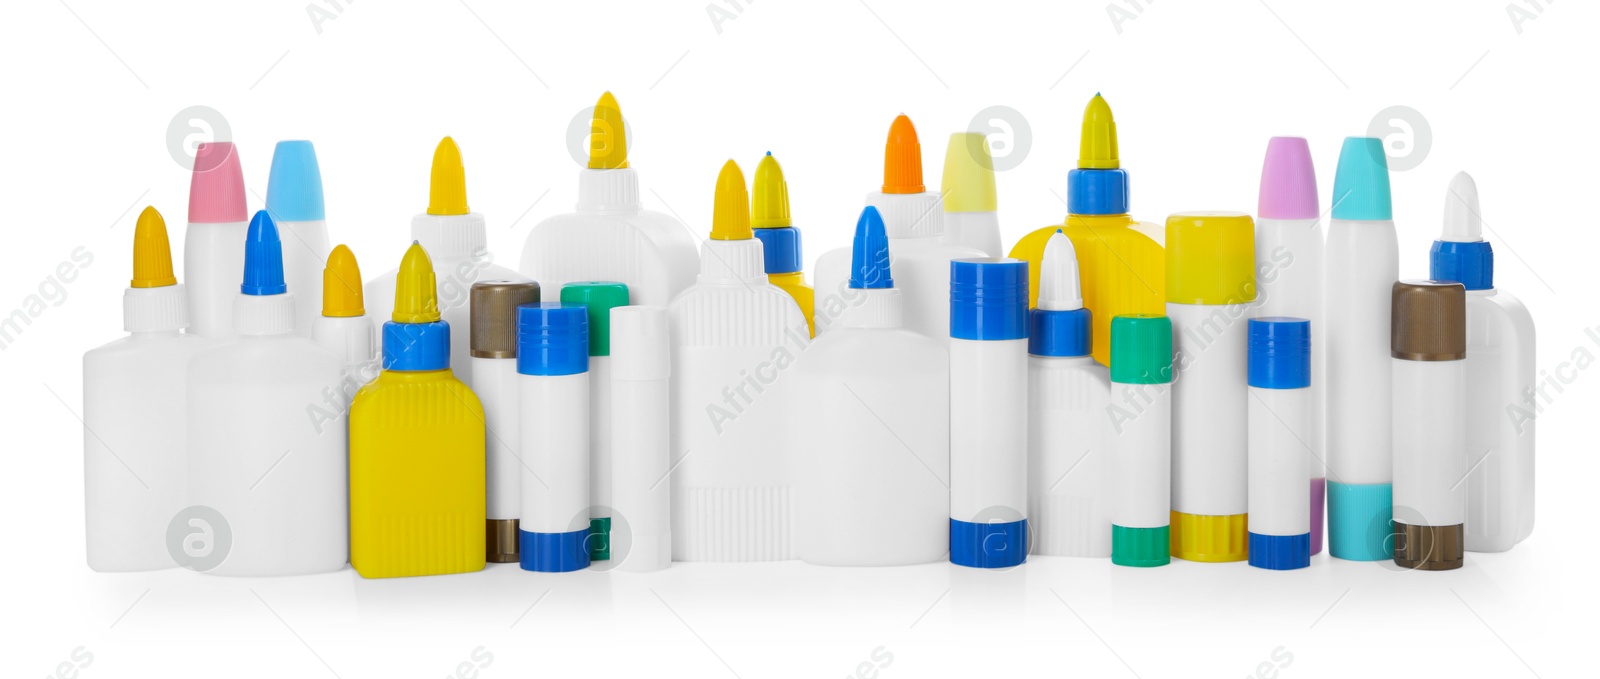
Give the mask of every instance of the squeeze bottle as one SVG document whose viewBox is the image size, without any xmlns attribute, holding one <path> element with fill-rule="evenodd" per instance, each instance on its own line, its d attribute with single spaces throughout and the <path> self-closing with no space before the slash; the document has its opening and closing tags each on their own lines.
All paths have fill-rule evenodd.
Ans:
<svg viewBox="0 0 1600 679">
<path fill-rule="evenodd" d="M 295 324 L 301 334 L 310 334 L 319 315 L 318 301 L 322 298 L 325 268 L 330 252 L 330 241 L 325 216 L 323 186 L 315 150 L 311 142 L 306 140 L 278 141 L 272 158 L 265 206 L 279 228 L 284 247 L 284 263 L 286 283 L 298 293 Z"/>
<path fill-rule="evenodd" d="M 189 333 L 216 338 L 231 337 L 235 332 L 232 315 L 237 286 L 244 267 L 244 241 L 249 227 L 241 166 L 236 148 L 232 142 L 210 142 L 197 145 L 191 179 L 187 225 L 184 240 L 184 272 L 188 282 L 186 286 L 190 319 Z"/>
</svg>

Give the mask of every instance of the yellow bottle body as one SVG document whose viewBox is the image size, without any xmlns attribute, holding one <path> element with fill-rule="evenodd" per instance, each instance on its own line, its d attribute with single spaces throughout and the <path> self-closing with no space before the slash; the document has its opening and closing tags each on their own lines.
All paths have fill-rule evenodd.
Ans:
<svg viewBox="0 0 1600 679">
<path fill-rule="evenodd" d="M 797 303 L 807 322 L 810 336 L 815 338 L 814 315 L 814 303 L 815 293 L 814 288 L 805 282 L 803 272 L 794 272 L 790 273 L 768 274 L 769 282 L 790 295 Z"/>
</svg>

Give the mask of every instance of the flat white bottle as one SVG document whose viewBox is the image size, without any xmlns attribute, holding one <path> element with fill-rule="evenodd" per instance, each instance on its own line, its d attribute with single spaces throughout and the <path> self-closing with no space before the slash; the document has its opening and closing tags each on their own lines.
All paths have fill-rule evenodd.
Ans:
<svg viewBox="0 0 1600 679">
<path fill-rule="evenodd" d="M 1309 566 L 1312 528 L 1311 523 L 1310 487 L 1302 481 L 1309 475 L 1314 396 L 1310 389 L 1312 382 L 1312 328 L 1307 319 L 1269 316 L 1249 319 L 1248 494 L 1249 565 L 1270 570 L 1291 570 Z"/>
<path fill-rule="evenodd" d="M 1420 570 L 1454 570 L 1464 565 L 1464 532 L 1468 500 L 1465 479 L 1469 471 L 1467 447 L 1467 369 L 1466 294 L 1461 283 L 1434 281 L 1400 281 L 1393 284 L 1392 341 L 1394 415 L 1393 552 L 1397 567 Z"/>
<path fill-rule="evenodd" d="M 139 216 L 134 237 L 132 279 L 123 296 L 123 326 L 129 335 L 85 353 L 83 360 L 85 513 L 88 566 L 97 571 L 145 571 L 177 566 L 166 536 L 169 524 L 187 505 L 186 374 L 191 356 L 212 343 L 197 336 L 178 332 L 187 325 L 187 302 L 184 287 L 175 279 L 164 220 L 154 208 L 147 206 Z"/>
<path fill-rule="evenodd" d="M 1391 289 L 1398 276 L 1398 240 L 1392 213 L 1386 158 L 1381 139 L 1349 136 L 1344 142 L 1335 176 L 1332 215 L 1327 241 L 1325 266 L 1326 366 L 1328 371 L 1325 460 L 1328 468 L 1328 549 L 1335 558 L 1363 561 L 1388 560 L 1393 554 L 1390 529 L 1392 513 L 1392 392 L 1382 386 L 1390 383 L 1393 368 L 1389 353 L 1389 318 Z"/>
<path fill-rule="evenodd" d="M 278 226 L 284 247 L 284 265 L 286 282 L 297 294 L 295 326 L 302 335 L 313 332 L 315 320 L 320 317 L 319 303 L 322 298 L 325 264 L 330 252 L 330 240 L 326 223 L 322 181 L 315 150 L 311 142 L 306 140 L 288 140 L 277 142 L 271 164 L 265 207 Z"/>
<path fill-rule="evenodd" d="M 738 166 L 730 159 L 719 173 L 711 238 L 704 242 L 698 281 L 675 298 L 669 308 L 673 335 L 673 427 L 672 519 L 673 559 L 681 561 L 765 561 L 795 558 L 793 485 L 782 455 L 787 435 L 787 383 L 779 377 L 809 344 L 808 326 L 792 296 L 767 281 L 762 244 L 752 233 L 746 184 Z"/>
<path fill-rule="evenodd" d="M 1322 552 L 1326 485 L 1325 444 L 1326 382 L 1324 340 L 1324 249 L 1325 233 L 1321 222 L 1315 173 L 1307 141 L 1301 137 L 1271 137 L 1262 170 L 1256 224 L 1257 315 L 1305 318 L 1310 322 L 1311 344 L 1310 392 L 1312 401 L 1311 427 L 1305 439 L 1313 451 L 1308 471 L 1310 478 L 1310 555 Z"/>
<path fill-rule="evenodd" d="M 1111 507 L 1113 565 L 1132 567 L 1155 567 L 1170 564 L 1171 482 L 1173 346 L 1173 326 L 1167 316 L 1134 314 L 1114 316 L 1110 325 L 1110 375 L 1114 399 L 1106 411 L 1108 425 L 1107 446 L 1112 458 Z"/>
<path fill-rule="evenodd" d="M 1432 245 L 1430 278 L 1464 283 L 1466 291 L 1467 355 L 1467 452 L 1472 472 L 1467 479 L 1468 511 L 1465 529 L 1466 550 L 1478 552 L 1505 552 L 1532 533 L 1534 514 L 1534 476 L 1535 430 L 1533 391 L 1537 378 L 1535 364 L 1535 327 L 1531 314 L 1518 299 L 1494 287 L 1493 249 L 1482 237 L 1482 221 L 1475 182 L 1464 171 L 1453 178 L 1445 200 L 1443 236 Z"/>
<path fill-rule="evenodd" d="M 670 321 L 666 306 L 628 306 L 611 309 L 610 322 L 612 367 L 611 402 L 611 432 L 614 466 L 612 501 L 614 513 L 609 544 L 611 558 L 622 571 L 647 572 L 669 567 L 672 557 L 670 482 L 667 478 L 671 470 L 670 380 L 671 368 Z"/>
<path fill-rule="evenodd" d="M 518 306 L 540 302 L 541 288 L 536 282 L 495 280 L 475 282 L 471 289 L 471 361 L 476 393 L 484 410 L 486 433 L 486 561 L 492 563 L 516 563 L 520 560 L 518 546 L 518 520 L 521 509 L 521 485 L 522 465 L 520 443 L 522 421 L 519 395 L 522 384 L 517 372 L 518 342 Z"/>
<path fill-rule="evenodd" d="M 863 210 L 856 229 L 850 288 L 863 296 L 862 302 L 840 321 L 840 326 L 811 345 L 794 369 L 801 426 L 790 453 L 799 485 L 799 556 L 807 563 L 836 566 L 887 566 L 938 562 L 948 554 L 950 495 L 950 430 L 940 415 L 949 412 L 949 357 L 942 344 L 902 327 L 901 295 L 894 282 L 884 226 L 876 207 Z"/>
<path fill-rule="evenodd" d="M 589 313 L 588 331 L 589 347 L 589 436 L 591 529 L 589 543 L 591 561 L 609 560 L 609 536 L 612 519 L 613 456 L 611 414 L 612 367 L 610 337 L 610 313 L 615 308 L 628 306 L 631 292 L 625 284 L 609 281 L 568 282 L 560 290 L 560 301 L 565 304 L 583 306 Z"/>
<path fill-rule="evenodd" d="M 197 145 L 191 178 L 188 218 L 184 241 L 184 268 L 190 320 L 188 332 L 211 338 L 227 338 L 235 333 L 232 315 L 238 282 L 243 270 L 244 244 L 248 223 L 242 171 L 236 148 L 232 142 L 210 142 Z"/>
<path fill-rule="evenodd" d="M 1109 371 L 1093 360 L 1091 353 L 1092 331 L 1091 312 L 1082 306 L 1077 258 L 1069 237 L 1059 232 L 1047 241 L 1043 257 L 1037 308 L 1029 310 L 1029 409 L 1028 428 L 1029 516 L 1034 538 L 1030 547 L 1032 554 L 1103 558 L 1111 556 L 1110 483 L 1112 466 L 1106 445 L 1107 411 L 1111 394 Z"/>
<path fill-rule="evenodd" d="M 318 432 L 310 410 L 323 401 L 323 389 L 340 381 L 341 358 L 293 331 L 294 301 L 283 280 L 281 242 L 267 211 L 257 211 L 241 249 L 245 249 L 243 281 L 232 316 L 238 336 L 197 353 L 189 365 L 187 397 L 191 504 L 211 510 L 221 521 L 207 528 L 212 553 L 191 565 L 197 570 L 216 575 L 249 576 L 291 575 L 335 571 L 345 564 L 348 554 L 348 504 L 346 444 L 338 428 Z"/>
<path fill-rule="evenodd" d="M 539 572 L 567 572 L 586 568 L 590 565 L 589 434 L 588 314 L 585 307 L 548 302 L 518 306 L 518 339 L 519 407 L 522 419 L 531 424 L 520 429 L 520 453 L 523 457 L 519 550 L 522 569 Z"/>
</svg>

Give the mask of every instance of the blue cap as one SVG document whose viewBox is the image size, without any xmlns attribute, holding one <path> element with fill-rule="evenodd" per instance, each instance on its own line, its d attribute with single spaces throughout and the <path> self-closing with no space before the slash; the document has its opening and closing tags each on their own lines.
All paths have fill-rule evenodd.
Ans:
<svg viewBox="0 0 1600 679">
<path fill-rule="evenodd" d="M 1022 339 L 1028 336 L 1027 308 L 1029 291 L 1028 262 L 1012 258 L 973 258 L 952 260 L 950 272 L 950 338 L 969 340 L 1005 340 Z"/>
<path fill-rule="evenodd" d="M 1003 523 L 993 522 L 964 522 L 951 518 L 949 535 L 951 564 L 976 568 L 1003 568 L 1016 566 L 1025 562 L 1028 550 L 1027 529 L 1027 519 Z"/>
<path fill-rule="evenodd" d="M 1382 141 L 1371 137 L 1347 137 L 1343 143 L 1335 175 L 1332 214 L 1332 219 L 1374 221 L 1392 219 L 1391 191 L 1386 157 Z"/>
<path fill-rule="evenodd" d="M 1308 319 L 1288 317 L 1261 317 L 1248 320 L 1248 384 L 1252 387 L 1275 389 L 1292 389 L 1309 387 L 1311 382 L 1311 346 L 1310 323 Z"/>
<path fill-rule="evenodd" d="M 1287 536 L 1266 535 L 1248 532 L 1248 562 L 1251 566 L 1272 570 L 1292 570 L 1309 566 L 1310 554 L 1310 533 Z"/>
<path fill-rule="evenodd" d="M 1071 310 L 1048 310 L 1035 308 L 1028 312 L 1029 326 L 1028 333 L 1030 354 L 1040 356 L 1063 357 L 1076 357 L 1089 355 L 1092 349 L 1091 312 L 1086 308 Z"/>
<path fill-rule="evenodd" d="M 1119 215 L 1128 213 L 1130 202 L 1129 181 L 1127 172 L 1121 168 L 1109 169 L 1073 169 L 1068 172 L 1068 213 L 1083 215 Z"/>
<path fill-rule="evenodd" d="M 383 324 L 382 337 L 382 370 L 412 372 L 441 370 L 449 367 L 450 343 L 450 329 L 447 322 L 441 321 L 418 323 L 403 323 L 388 321 Z"/>
<path fill-rule="evenodd" d="M 866 206 L 857 221 L 853 242 L 851 272 L 849 283 L 850 289 L 888 289 L 894 287 L 886 229 L 879 210 L 873 206 Z"/>
<path fill-rule="evenodd" d="M 259 210 L 252 219 L 246 235 L 242 294 L 256 296 L 283 294 L 287 292 L 284 275 L 282 248 L 278 229 L 266 210 Z"/>
<path fill-rule="evenodd" d="M 793 273 L 803 270 L 800 232 L 795 227 L 753 228 L 753 235 L 762 242 L 764 255 L 764 269 L 767 274 Z"/>
<path fill-rule="evenodd" d="M 517 309 L 518 341 L 517 372 L 524 375 L 555 376 L 578 374 L 587 372 L 589 363 L 588 310 L 584 304 L 566 304 L 555 302 L 521 304 Z"/>
<path fill-rule="evenodd" d="M 266 207 L 279 221 L 315 221 L 325 219 L 323 189 L 319 166 L 312 142 L 304 140 L 278 141 L 272 160 L 266 199 Z"/>
<path fill-rule="evenodd" d="M 1494 257 L 1492 248 L 1488 241 L 1466 242 L 1441 241 L 1434 241 L 1430 254 L 1430 280 L 1461 282 L 1466 290 L 1482 290 L 1493 289 Z"/>
<path fill-rule="evenodd" d="M 520 565 L 523 570 L 539 572 L 569 572 L 587 568 L 591 561 L 588 543 L 591 529 L 585 528 L 580 530 L 562 533 L 539 533 L 519 530 L 519 555 Z"/>
</svg>

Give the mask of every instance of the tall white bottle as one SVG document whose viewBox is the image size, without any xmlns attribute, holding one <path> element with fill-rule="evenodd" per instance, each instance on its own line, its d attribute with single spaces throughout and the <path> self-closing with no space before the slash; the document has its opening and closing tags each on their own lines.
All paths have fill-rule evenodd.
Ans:
<svg viewBox="0 0 1600 679">
<path fill-rule="evenodd" d="M 1092 332 L 1091 311 L 1082 307 L 1078 263 L 1070 238 L 1059 231 L 1046 242 L 1037 307 L 1029 311 L 1029 406 L 1028 433 L 1029 513 L 1033 539 L 1030 549 L 1033 554 L 1103 558 L 1111 556 L 1111 462 L 1105 439 L 1111 384 L 1108 370 L 1093 360 L 1091 353 Z"/>
<path fill-rule="evenodd" d="M 670 322 L 666 306 L 629 306 L 612 309 L 610 323 L 613 368 L 611 391 L 611 433 L 614 462 L 612 501 L 615 514 L 610 537 L 611 557 L 623 571 L 645 572 L 668 568 L 672 559 L 670 470 L 671 458 L 670 381 L 671 367 Z"/>
<path fill-rule="evenodd" d="M 211 338 L 227 338 L 235 333 L 232 315 L 238 281 L 243 271 L 244 241 L 248 226 L 244 184 L 237 150 L 232 142 L 211 142 L 197 145 L 191 179 L 188 218 L 184 241 L 184 267 L 190 322 L 188 332 Z"/>
<path fill-rule="evenodd" d="M 627 306 L 630 301 L 630 290 L 622 283 L 607 281 L 569 282 L 560 289 L 560 300 L 563 304 L 584 306 L 589 312 L 588 332 L 589 350 L 588 372 L 590 377 L 589 436 L 591 531 L 588 545 L 591 560 L 604 561 L 610 558 L 609 536 L 612 519 L 613 458 L 611 405 L 612 371 L 610 332 L 610 317 L 612 309 Z"/>
<path fill-rule="evenodd" d="M 1445 200 L 1443 236 L 1431 247 L 1431 279 L 1462 282 L 1466 288 L 1467 453 L 1472 471 L 1467 480 L 1468 512 L 1465 528 L 1466 550 L 1480 552 L 1506 551 L 1532 533 L 1534 514 L 1535 422 L 1531 400 L 1537 378 L 1535 364 L 1535 327 L 1531 314 L 1518 299 L 1494 287 L 1492 247 L 1482 237 L 1482 221 L 1475 182 L 1464 171 L 1453 178 Z"/>
<path fill-rule="evenodd" d="M 1389 355 L 1389 318 L 1391 289 L 1398 276 L 1398 244 L 1392 213 L 1386 158 L 1381 139 L 1352 137 L 1345 139 L 1335 176 L 1332 215 L 1326 247 L 1325 310 L 1325 349 L 1327 373 L 1326 460 L 1328 471 L 1328 522 L 1329 552 L 1336 558 L 1363 561 L 1387 560 L 1393 555 L 1389 524 L 1392 516 L 1392 393 L 1382 386 L 1390 383 L 1393 365 Z"/>
<path fill-rule="evenodd" d="M 198 336 L 178 332 L 187 325 L 187 303 L 184 287 L 175 279 L 164 220 L 152 206 L 139 215 L 134 238 L 132 280 L 123 297 L 123 327 L 130 335 L 85 353 L 83 361 L 85 514 L 88 566 L 97 571 L 143 571 L 177 566 L 166 535 L 169 524 L 187 504 L 186 374 L 190 357 L 211 344 Z"/>
<path fill-rule="evenodd" d="M 698 281 L 676 297 L 670 306 L 673 340 L 673 425 L 672 520 L 673 560 L 685 561 L 763 561 L 795 558 L 794 493 L 782 454 L 787 436 L 787 385 L 780 377 L 809 343 L 808 326 L 792 296 L 767 282 L 761 241 L 753 237 L 744 176 L 731 159 L 719 174 L 711 236 L 704 244 Z"/>
<path fill-rule="evenodd" d="M 800 557 L 808 563 L 838 566 L 885 566 L 937 562 L 948 554 L 950 495 L 950 431 L 941 415 L 949 412 L 949 357 L 942 344 L 902 327 L 901 296 L 893 278 L 883 221 L 876 208 L 868 206 L 857 222 L 850 289 L 862 295 L 862 302 L 841 319 L 837 330 L 817 339 L 794 370 L 801 426 L 790 453 L 799 487 Z"/>
<path fill-rule="evenodd" d="M 903 114 L 892 123 L 885 149 L 884 180 L 881 191 L 867 194 L 866 204 L 877 208 L 883 217 L 889 240 L 891 260 L 903 299 L 904 327 L 944 343 L 948 342 L 950 263 L 953 259 L 985 257 L 985 253 L 973 247 L 944 243 L 944 213 L 941 194 L 927 191 L 923 182 L 921 149 L 914 126 Z M 861 300 L 848 289 L 852 248 L 838 248 L 824 253 L 817 261 L 815 279 L 815 324 L 818 337 L 843 317 L 846 310 Z"/>
<path fill-rule="evenodd" d="M 437 297 L 442 319 L 450 328 L 450 367 L 456 377 L 471 388 L 470 339 L 470 286 L 478 280 L 528 280 L 517 272 L 497 264 L 488 249 L 484 215 L 470 211 L 466 198 L 466 187 L 460 150 L 451 137 L 444 137 L 437 146 L 432 162 L 429 205 L 425 213 L 416 215 L 411 224 L 411 240 L 420 244 L 428 254 L 437 277 Z M 365 296 L 382 308 L 394 303 L 398 269 L 393 269 L 368 282 Z M 380 314 L 373 319 L 379 333 L 386 317 Z"/>
<path fill-rule="evenodd" d="M 306 140 L 278 141 L 272 159 L 266 198 L 266 208 L 278 226 L 284 247 L 284 264 L 286 283 L 298 293 L 294 325 L 301 334 L 311 334 L 316 319 L 320 317 L 319 303 L 322 298 L 325 264 L 330 252 L 330 240 L 326 223 L 322 182 L 315 150 L 311 142 Z"/>
<path fill-rule="evenodd" d="M 322 407 L 310 408 L 314 429 L 321 435 L 338 435 L 341 439 L 341 454 L 348 455 L 349 410 L 356 394 L 363 386 L 380 375 L 381 367 L 375 352 L 377 347 L 371 322 L 366 316 L 360 271 L 357 260 L 348 246 L 341 244 L 330 252 L 322 277 L 320 300 L 321 313 L 312 319 L 310 337 L 318 344 L 341 359 L 341 377 L 337 384 L 324 388 Z M 296 303 L 296 310 L 309 306 L 311 302 L 301 301 Z"/>
<path fill-rule="evenodd" d="M 570 281 L 619 281 L 628 287 L 634 304 L 667 305 L 673 297 L 693 283 L 699 268 L 695 239 L 686 225 L 669 215 L 642 209 L 638 173 L 629 166 L 626 123 L 614 96 L 606 91 L 594 107 L 588 167 L 579 171 L 578 202 L 574 212 L 547 218 L 534 226 L 523 249 L 520 269 L 524 275 L 541 282 L 546 290 L 559 291 Z"/>
<path fill-rule="evenodd" d="M 1393 546 L 1395 564 L 1402 568 L 1421 570 L 1453 570 L 1463 566 L 1468 495 L 1464 480 L 1469 472 L 1467 437 L 1467 330 L 1465 289 L 1461 283 L 1436 281 L 1399 281 L 1393 285 L 1392 339 L 1394 423 Z"/>
<path fill-rule="evenodd" d="M 1301 137 L 1274 137 L 1269 140 L 1261 176 L 1256 227 L 1257 305 L 1255 315 L 1305 318 L 1309 321 L 1312 347 L 1310 375 L 1311 421 L 1305 442 L 1312 448 L 1308 471 L 1310 478 L 1310 555 L 1316 555 L 1322 551 L 1326 485 L 1325 442 L 1326 382 L 1324 340 L 1324 235 L 1319 208 L 1316 179 L 1307 141 Z"/>
<path fill-rule="evenodd" d="M 216 575 L 262 576 L 316 573 L 341 569 L 348 557 L 347 462 L 341 428 L 318 432 L 309 409 L 323 400 L 323 389 L 340 381 L 340 357 L 293 331 L 294 303 L 283 278 L 281 243 L 267 211 L 257 211 L 242 249 L 246 249 L 241 292 L 236 298 L 233 318 L 238 336 L 195 354 L 189 368 L 187 398 L 191 504 L 209 509 L 221 521 L 205 530 L 212 551 L 191 566 Z"/>
<path fill-rule="evenodd" d="M 475 282 L 471 289 L 471 359 L 475 392 L 484 410 L 486 433 L 486 561 L 490 563 L 515 563 L 519 561 L 518 524 L 521 508 L 521 479 L 523 462 L 520 452 L 521 424 L 519 392 L 521 388 L 517 370 L 518 344 L 518 306 L 540 302 L 541 288 L 536 282 L 495 280 Z"/>
</svg>

